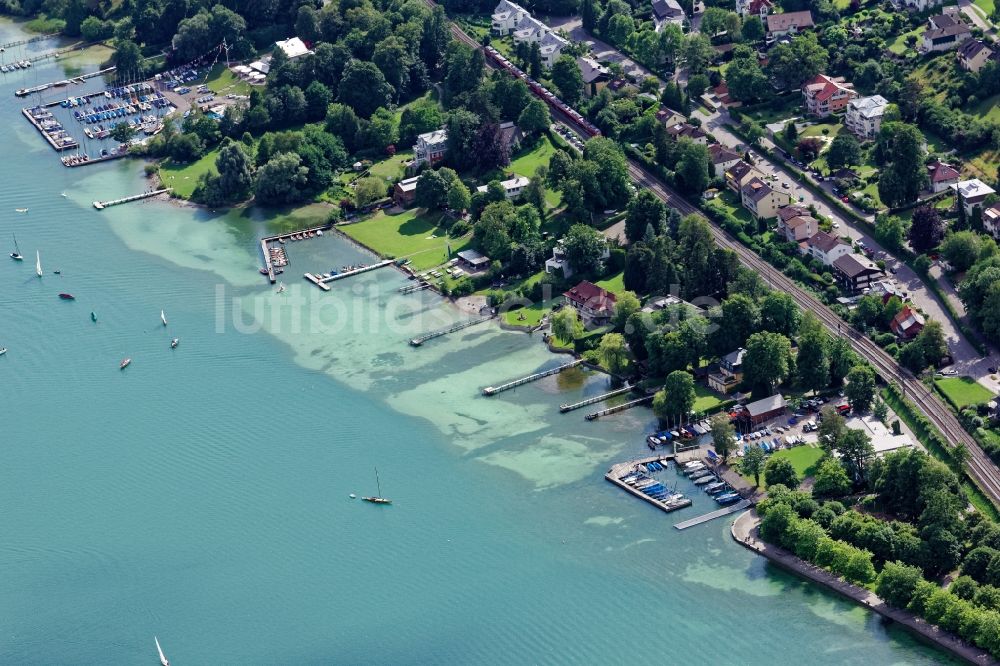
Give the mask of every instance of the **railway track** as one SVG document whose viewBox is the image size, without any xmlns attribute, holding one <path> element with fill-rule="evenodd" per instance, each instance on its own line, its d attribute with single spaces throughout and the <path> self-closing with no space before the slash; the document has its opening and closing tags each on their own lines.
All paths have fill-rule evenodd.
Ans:
<svg viewBox="0 0 1000 666">
<path fill-rule="evenodd" d="M 1000 507 L 1000 471 L 973 438 L 966 432 L 948 406 L 913 375 L 867 337 L 849 326 L 815 297 L 710 221 L 693 205 L 632 159 L 626 158 L 628 171 L 634 183 L 651 191 L 660 199 L 683 215 L 693 214 L 707 220 L 718 245 L 734 251 L 744 265 L 760 274 L 775 288 L 789 293 L 802 309 L 812 311 L 831 334 L 848 337 L 855 352 L 871 364 L 884 381 L 897 383 L 905 394 L 943 435 L 951 448 L 963 443 L 969 453 L 966 471 L 975 484 L 983 491 L 995 506 Z M 574 119 L 550 106 L 550 111 L 554 117 L 585 137 L 589 134 Z M 481 48 L 480 44 L 449 20 L 451 34 L 459 41 L 473 48 Z M 432 0 L 424 0 L 432 8 L 436 3 Z M 487 65 L 493 67 L 493 63 L 487 58 Z"/>
</svg>

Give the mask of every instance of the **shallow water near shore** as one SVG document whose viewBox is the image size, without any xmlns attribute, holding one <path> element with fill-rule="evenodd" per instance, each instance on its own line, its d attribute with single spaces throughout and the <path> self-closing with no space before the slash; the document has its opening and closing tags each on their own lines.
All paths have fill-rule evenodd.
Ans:
<svg viewBox="0 0 1000 666">
<path fill-rule="evenodd" d="M 951 662 L 863 610 L 778 571 L 732 542 L 724 519 L 679 533 L 671 525 L 714 508 L 714 503 L 671 470 L 662 477 L 693 497 L 695 506 L 668 516 L 623 493 L 601 478 L 611 463 L 644 453 L 651 412 L 641 408 L 592 423 L 557 407 L 608 389 L 606 376 L 577 370 L 572 382 L 557 376 L 485 399 L 479 389 L 566 361 L 546 351 L 538 338 L 482 324 L 412 349 L 409 337 L 470 316 L 426 292 L 400 297 L 401 274 L 389 267 L 341 282 L 322 295 L 298 276 L 371 259 L 335 234 L 288 245 L 287 292 L 279 294 L 258 275 L 258 237 L 288 223 L 281 216 L 249 210 L 225 214 L 153 201 L 95 211 L 90 202 L 139 192 L 147 186 L 140 163 L 124 161 L 67 170 L 21 115 L 12 89 L 61 78 L 61 69 L 50 63 L 0 79 L 0 138 L 8 156 L 0 165 L 0 243 L 15 233 L 26 258 L 40 250 L 46 274 L 39 281 L 30 262 L 0 262 L 0 344 L 11 351 L 0 359 L 3 430 L 0 464 L 0 664 L 155 664 L 154 633 L 173 664 L 372 663 L 514 663 L 931 664 Z M 374 466 L 393 507 L 372 506 L 347 497 L 375 492 Z M 0 42 L 16 39 L 17 26 L 0 22 Z M 122 373 L 117 364 L 127 355 L 134 363 Z M 74 293 L 74 302 L 59 301 L 58 292 Z"/>
</svg>

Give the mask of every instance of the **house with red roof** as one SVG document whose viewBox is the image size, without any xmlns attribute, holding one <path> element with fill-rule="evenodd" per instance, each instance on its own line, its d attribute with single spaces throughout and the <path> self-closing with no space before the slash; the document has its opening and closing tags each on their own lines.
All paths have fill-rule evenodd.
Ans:
<svg viewBox="0 0 1000 666">
<path fill-rule="evenodd" d="M 916 336 L 923 328 L 925 324 L 925 319 L 920 313 L 905 305 L 896 315 L 889 324 L 890 330 L 899 337 L 905 339 L 910 339 Z"/>
<path fill-rule="evenodd" d="M 599 326 L 607 324 L 613 315 L 616 302 L 616 295 L 588 281 L 582 281 L 563 294 L 569 304 L 577 310 L 585 325 L 594 326 Z"/>
<path fill-rule="evenodd" d="M 767 15 L 771 13 L 774 9 L 774 4 L 769 0 L 736 0 L 735 5 L 735 10 L 743 18 L 750 16 L 758 16 L 762 21 L 766 20 Z"/>
<path fill-rule="evenodd" d="M 948 190 L 952 185 L 956 185 L 959 181 L 960 175 L 959 171 L 949 165 L 938 160 L 927 165 L 930 187 L 932 192 L 936 193 Z"/>
<path fill-rule="evenodd" d="M 853 84 L 849 83 L 842 77 L 830 77 L 823 74 L 819 74 L 802 85 L 802 91 L 805 109 L 808 114 L 822 118 L 845 110 L 851 100 L 858 97 L 858 93 L 853 89 Z"/>
</svg>

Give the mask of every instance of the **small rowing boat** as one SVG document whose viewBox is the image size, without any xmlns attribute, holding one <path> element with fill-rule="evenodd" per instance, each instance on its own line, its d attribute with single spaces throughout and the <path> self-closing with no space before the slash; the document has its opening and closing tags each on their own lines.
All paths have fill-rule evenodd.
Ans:
<svg viewBox="0 0 1000 666">
<path fill-rule="evenodd" d="M 171 349 L 175 349 L 178 346 L 179 342 L 179 338 L 173 338 L 170 344 Z"/>
<path fill-rule="evenodd" d="M 59 293 L 59 298 L 63 300 L 75 300 L 75 296 L 71 294 L 67 293 Z"/>
<path fill-rule="evenodd" d="M 18 208 L 14 210 L 19 213 L 24 213 L 28 212 L 28 208 Z"/>
<path fill-rule="evenodd" d="M 4 348 L 0 348 L 0 356 L 5 355 L 7 352 L 7 348 L 3 347 Z"/>
<path fill-rule="evenodd" d="M 132 362 L 131 358 L 124 358 L 120 363 L 120 369 L 123 370 L 128 367 L 131 363 Z"/>
<path fill-rule="evenodd" d="M 95 312 L 93 310 L 90 314 L 92 321 L 96 323 L 97 321 L 97 316 Z"/>
</svg>

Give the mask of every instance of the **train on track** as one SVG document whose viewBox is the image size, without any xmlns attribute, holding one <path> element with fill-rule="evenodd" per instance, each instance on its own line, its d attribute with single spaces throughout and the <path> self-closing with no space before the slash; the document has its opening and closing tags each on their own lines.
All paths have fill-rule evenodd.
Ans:
<svg viewBox="0 0 1000 666">
<path fill-rule="evenodd" d="M 601 136 L 600 130 L 591 123 L 578 112 L 538 82 L 533 79 L 506 58 L 497 50 L 491 46 L 484 46 L 484 54 L 492 63 L 524 81 L 532 92 L 550 106 L 567 117 L 589 137 Z"/>
</svg>

